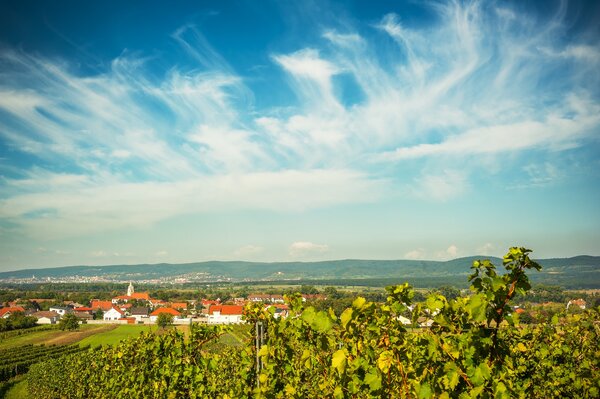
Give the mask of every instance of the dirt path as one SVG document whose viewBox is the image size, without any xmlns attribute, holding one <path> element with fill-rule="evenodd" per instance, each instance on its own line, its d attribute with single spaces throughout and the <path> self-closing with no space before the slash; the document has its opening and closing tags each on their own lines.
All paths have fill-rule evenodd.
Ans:
<svg viewBox="0 0 600 399">
<path fill-rule="evenodd" d="M 119 326 L 115 324 L 109 324 L 107 325 L 100 325 L 96 327 L 80 331 L 66 332 L 62 332 L 56 336 L 49 339 L 44 343 L 47 345 L 66 345 L 76 343 L 89 336 L 109 331 L 114 329 Z"/>
</svg>

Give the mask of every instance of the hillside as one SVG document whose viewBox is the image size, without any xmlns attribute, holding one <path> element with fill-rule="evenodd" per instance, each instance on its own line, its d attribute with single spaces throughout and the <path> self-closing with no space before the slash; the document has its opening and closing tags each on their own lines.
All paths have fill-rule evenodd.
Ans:
<svg viewBox="0 0 600 399">
<path fill-rule="evenodd" d="M 0 273 L 0 280 L 28 279 L 34 276 L 38 279 L 59 279 L 77 276 L 84 278 L 96 277 L 116 281 L 136 281 L 184 279 L 191 282 L 209 282 L 228 281 L 235 282 L 300 280 L 305 281 L 333 281 L 372 280 L 384 282 L 389 281 L 408 281 L 418 286 L 424 284 L 429 280 L 438 285 L 443 282 L 465 284 L 473 259 L 486 258 L 473 256 L 446 261 L 404 260 L 342 260 L 315 262 L 274 262 L 270 263 L 231 261 L 215 261 L 179 264 L 154 264 L 91 266 L 75 266 L 39 269 L 29 269 Z M 538 260 L 544 267 L 541 273 L 530 273 L 533 281 L 570 287 L 600 288 L 600 257 L 588 256 L 578 256 L 564 259 L 544 259 Z M 501 266 L 501 259 L 490 258 L 496 265 Z"/>
</svg>

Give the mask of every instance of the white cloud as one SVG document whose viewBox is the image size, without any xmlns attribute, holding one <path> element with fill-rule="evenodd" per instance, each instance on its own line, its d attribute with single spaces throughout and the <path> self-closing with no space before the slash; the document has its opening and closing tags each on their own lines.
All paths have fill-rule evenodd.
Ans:
<svg viewBox="0 0 600 399">
<path fill-rule="evenodd" d="M 482 246 L 477 249 L 477 254 L 488 256 L 492 255 L 495 250 L 495 246 L 491 243 L 488 242 L 488 243 L 483 244 Z"/>
<path fill-rule="evenodd" d="M 425 253 L 424 249 L 420 248 L 418 248 L 405 253 L 404 258 L 406 259 L 413 260 L 417 260 L 424 259 L 425 255 Z"/>
<path fill-rule="evenodd" d="M 210 176 L 176 182 L 121 183 L 110 180 L 97 182 L 93 186 L 86 183 L 67 187 L 47 187 L 43 177 L 36 185 L 43 190 L 15 195 L 9 198 L 0 200 L 0 218 L 17 221 L 33 236 L 45 235 L 45 231 L 52 231 L 55 238 L 117 229 L 148 226 L 176 215 L 231 210 L 261 209 L 280 212 L 285 211 L 299 211 L 345 203 L 368 202 L 376 201 L 383 193 L 382 182 L 372 181 L 364 175 L 350 171 L 311 170 L 307 171 L 290 171 Z M 45 216 L 36 218 L 24 218 L 24 216 L 43 212 Z"/>
<path fill-rule="evenodd" d="M 577 142 L 600 122 L 600 117 L 597 113 L 599 109 L 597 105 L 588 104 L 584 114 L 578 114 L 573 118 L 551 116 L 544 122 L 529 121 L 512 124 L 481 127 L 468 130 L 464 133 L 452 136 L 440 143 L 434 144 L 420 144 L 415 146 L 400 148 L 392 153 L 386 153 L 385 158 L 392 160 L 408 159 L 429 156 L 452 155 L 462 158 L 469 155 L 518 151 L 534 148 L 545 147 L 549 149 L 560 149 L 578 146 Z M 578 112 L 573 109 L 567 111 Z"/>
<path fill-rule="evenodd" d="M 310 107 L 311 112 L 319 114 L 328 114 L 342 111 L 342 107 L 333 92 L 332 77 L 340 72 L 339 68 L 335 66 L 332 62 L 321 58 L 318 50 L 308 48 L 301 50 L 289 55 L 276 55 L 272 58 L 285 69 L 289 73 L 293 80 L 292 84 L 301 100 L 304 101 L 305 106 Z"/>
<path fill-rule="evenodd" d="M 199 154 L 207 165 L 214 170 L 246 170 L 250 169 L 257 159 L 266 158 L 259 145 L 252 141 L 252 133 L 247 131 L 232 129 L 221 126 L 216 126 L 200 125 L 197 132 L 189 136 L 188 140 L 200 145 Z"/>
<path fill-rule="evenodd" d="M 432 201 L 446 201 L 459 196 L 467 189 L 467 176 L 462 172 L 454 170 L 445 170 L 440 174 L 429 174 L 423 175 L 416 179 L 415 182 L 414 192 L 417 197 Z"/>
<path fill-rule="evenodd" d="M 84 77 L 69 63 L 6 49 L 0 50 L 3 78 L 0 84 L 0 136 L 13 152 L 26 152 L 41 165 L 63 165 L 75 172 L 59 173 L 38 167 L 16 171 L 17 177 L 1 179 L 0 219 L 19 226 L 32 236 L 41 237 L 51 231 L 58 237 L 142 227 L 179 215 L 212 211 L 261 210 L 288 212 L 338 205 L 379 201 L 399 186 L 414 196 L 442 202 L 459 197 L 469 190 L 472 166 L 463 161 L 473 156 L 519 154 L 532 150 L 556 153 L 577 147 L 596 137 L 600 120 L 600 106 L 596 98 L 598 46 L 570 39 L 559 43 L 552 40 L 566 29 L 560 15 L 549 21 L 536 20 L 507 8 L 491 11 L 479 2 L 429 5 L 437 17 L 432 25 L 413 27 L 393 13 L 382 17 L 372 32 L 392 39 L 388 46 L 355 31 L 324 30 L 322 50 L 316 43 L 285 54 L 272 55 L 273 62 L 285 72 L 299 104 L 283 108 L 255 108 L 253 94 L 244 81 L 196 28 L 187 25 L 173 33 L 173 38 L 199 66 L 195 69 L 173 65 L 164 76 L 157 76 L 145 67 L 150 60 L 124 51 L 104 72 Z M 532 184 L 543 184 L 561 175 L 549 165 L 525 167 Z M 349 78 L 359 99 L 344 106 L 340 78 Z M 416 160 L 424 165 L 412 173 L 403 167 Z M 569 71 L 556 80 L 557 71 Z"/>
<path fill-rule="evenodd" d="M 329 246 L 324 244 L 316 244 L 311 242 L 303 241 L 299 241 L 291 244 L 289 248 L 289 255 L 294 258 L 298 258 L 311 257 L 318 256 L 327 253 L 329 250 Z"/>
<path fill-rule="evenodd" d="M 169 252 L 165 250 L 162 250 L 157 252 L 156 251 L 155 256 L 159 257 L 163 257 L 168 256 Z"/>
<path fill-rule="evenodd" d="M 459 256 L 460 252 L 459 248 L 456 245 L 452 244 L 449 247 L 444 250 L 440 250 L 435 252 L 435 258 L 441 260 L 449 260 L 457 258 Z"/>
<path fill-rule="evenodd" d="M 458 249 L 456 245 L 450 245 L 446 250 L 447 255 L 451 257 L 452 258 L 456 258 L 458 254 Z"/>
<path fill-rule="evenodd" d="M 339 69 L 329 62 L 321 58 L 318 51 L 314 49 L 304 49 L 290 55 L 282 55 L 274 56 L 274 59 L 293 75 L 299 78 L 305 78 L 314 80 L 321 85 L 329 85 L 331 77 L 339 72 Z"/>
</svg>

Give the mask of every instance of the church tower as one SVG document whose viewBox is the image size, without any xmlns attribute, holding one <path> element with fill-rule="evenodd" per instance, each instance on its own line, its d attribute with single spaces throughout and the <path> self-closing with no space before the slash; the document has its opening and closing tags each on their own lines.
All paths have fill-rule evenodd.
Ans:
<svg viewBox="0 0 600 399">
<path fill-rule="evenodd" d="M 134 288 L 131 282 L 130 283 L 127 290 L 127 296 L 132 296 L 134 292 Z"/>
</svg>

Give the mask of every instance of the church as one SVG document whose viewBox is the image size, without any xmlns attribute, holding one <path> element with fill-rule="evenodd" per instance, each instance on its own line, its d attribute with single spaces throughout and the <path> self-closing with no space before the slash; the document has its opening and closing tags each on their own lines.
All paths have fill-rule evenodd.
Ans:
<svg viewBox="0 0 600 399">
<path fill-rule="evenodd" d="M 150 302 L 151 300 L 148 292 L 144 292 L 136 293 L 132 282 L 130 282 L 127 291 L 127 295 L 118 296 L 112 299 L 112 303 L 116 304 L 120 302 L 124 302 L 126 303 L 130 301 L 137 300 L 146 301 Z"/>
</svg>

